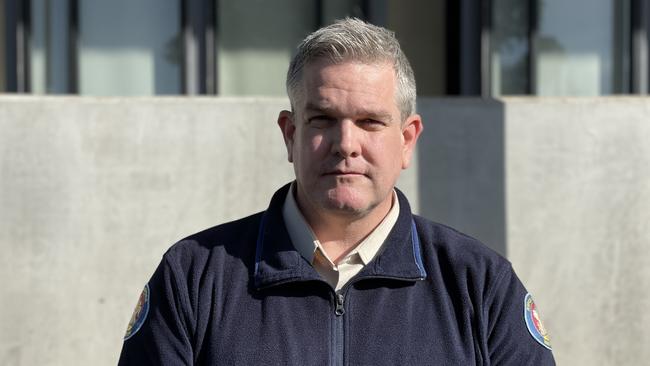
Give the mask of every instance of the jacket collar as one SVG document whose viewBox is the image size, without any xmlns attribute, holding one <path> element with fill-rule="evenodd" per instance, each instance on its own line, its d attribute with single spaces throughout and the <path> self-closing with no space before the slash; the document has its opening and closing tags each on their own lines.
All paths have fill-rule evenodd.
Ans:
<svg viewBox="0 0 650 366">
<path fill-rule="evenodd" d="M 303 258 L 295 248 L 291 241 L 285 225 L 282 213 L 282 209 L 290 184 L 286 184 L 274 194 L 268 208 L 263 214 L 259 226 L 254 271 L 254 285 L 258 289 L 295 281 L 321 280 L 320 276 L 307 260 Z M 356 277 L 377 277 L 390 278 L 398 280 L 418 280 L 426 277 L 421 257 L 421 247 L 408 202 L 402 192 L 396 189 L 400 207 L 399 216 L 382 249 L 377 255 Z"/>
</svg>

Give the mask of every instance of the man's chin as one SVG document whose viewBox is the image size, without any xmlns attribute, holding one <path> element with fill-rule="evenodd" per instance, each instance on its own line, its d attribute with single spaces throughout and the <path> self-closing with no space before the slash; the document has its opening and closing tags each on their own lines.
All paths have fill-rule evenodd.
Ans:
<svg viewBox="0 0 650 366">
<path fill-rule="evenodd" d="M 368 199 L 356 193 L 354 194 L 349 194 L 352 192 L 336 192 L 339 194 L 330 194 L 326 200 L 325 206 L 329 212 L 343 216 L 352 216 L 356 217 L 361 216 L 365 216 L 372 208 Z"/>
<path fill-rule="evenodd" d="M 346 202 L 334 201 L 336 202 L 328 202 L 327 207 L 329 211 L 340 212 L 343 214 L 357 214 L 367 210 L 362 206 L 353 204 Z"/>
<path fill-rule="evenodd" d="M 353 187 L 347 186 L 338 186 L 327 191 L 327 201 L 329 202 L 329 206 L 343 210 L 356 210 L 364 206 L 367 200 L 364 196 L 363 192 Z"/>
</svg>

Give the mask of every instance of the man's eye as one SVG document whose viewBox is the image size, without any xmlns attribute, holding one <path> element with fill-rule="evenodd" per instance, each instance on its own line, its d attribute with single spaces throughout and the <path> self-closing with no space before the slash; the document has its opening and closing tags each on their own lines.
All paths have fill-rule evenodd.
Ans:
<svg viewBox="0 0 650 366">
<path fill-rule="evenodd" d="M 310 117 L 308 120 L 309 125 L 316 128 L 325 128 L 336 122 L 335 118 L 323 115 L 318 116 Z"/>
<path fill-rule="evenodd" d="M 364 119 L 359 121 L 359 122 L 364 128 L 371 129 L 378 129 L 384 126 L 386 124 L 382 121 L 373 119 Z"/>
</svg>

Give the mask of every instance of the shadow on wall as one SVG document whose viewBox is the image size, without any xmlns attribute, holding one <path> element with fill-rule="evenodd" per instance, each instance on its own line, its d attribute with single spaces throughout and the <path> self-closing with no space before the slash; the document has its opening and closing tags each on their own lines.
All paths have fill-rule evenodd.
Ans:
<svg viewBox="0 0 650 366">
<path fill-rule="evenodd" d="M 422 98 L 418 103 L 419 113 L 423 116 L 425 127 L 418 146 L 418 166 L 419 210 L 421 215 L 435 221 L 447 225 L 476 238 L 503 255 L 507 255 L 506 218 L 504 128 L 504 103 L 495 100 L 487 102 L 479 99 L 432 99 Z"/>
</svg>

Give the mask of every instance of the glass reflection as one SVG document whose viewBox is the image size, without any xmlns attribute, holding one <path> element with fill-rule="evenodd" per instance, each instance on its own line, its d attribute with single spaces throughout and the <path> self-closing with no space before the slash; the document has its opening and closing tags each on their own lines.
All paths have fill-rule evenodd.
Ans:
<svg viewBox="0 0 650 366">
<path fill-rule="evenodd" d="M 136 2 L 127 0 L 79 0 L 80 37 L 79 42 L 79 94 L 90 95 L 126 95 L 180 94 L 181 88 L 180 2 L 176 0 L 140 0 Z"/>
<path fill-rule="evenodd" d="M 625 48 L 629 37 L 625 31 L 628 14 L 621 9 L 629 6 L 628 1 L 606 0 L 539 0 L 539 6 L 537 10 L 539 29 L 535 42 L 536 54 L 536 95 L 599 95 L 625 92 L 627 73 L 624 65 L 628 52 Z"/>
</svg>

